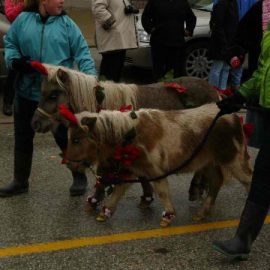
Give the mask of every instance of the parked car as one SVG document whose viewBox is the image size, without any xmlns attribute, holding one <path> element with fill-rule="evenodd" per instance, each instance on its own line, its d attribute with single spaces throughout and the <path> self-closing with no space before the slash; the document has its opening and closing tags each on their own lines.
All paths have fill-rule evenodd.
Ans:
<svg viewBox="0 0 270 270">
<path fill-rule="evenodd" d="M 210 17 L 210 13 L 212 9 L 212 5 L 210 1 L 206 4 L 205 0 L 198 0 L 190 4 L 197 19 L 196 26 L 194 30 L 193 37 L 186 39 L 185 48 L 184 46 L 185 54 L 185 72 L 187 76 L 194 76 L 207 79 L 208 75 L 212 61 L 209 60 L 207 56 L 208 54 L 208 49 L 207 49 L 210 37 L 210 30 L 209 25 Z M 150 37 L 144 30 L 141 23 L 141 13 L 136 17 L 138 18 L 137 23 L 139 43 L 139 49 L 127 50 L 126 62 L 135 66 L 145 68 L 152 68 L 151 53 L 149 41 L 150 41 Z"/>
</svg>

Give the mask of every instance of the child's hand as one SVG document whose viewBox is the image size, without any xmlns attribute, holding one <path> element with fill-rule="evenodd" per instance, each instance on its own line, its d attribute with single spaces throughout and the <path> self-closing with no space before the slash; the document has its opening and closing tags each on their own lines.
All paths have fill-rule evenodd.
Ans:
<svg viewBox="0 0 270 270">
<path fill-rule="evenodd" d="M 31 73 L 35 71 L 32 67 L 29 60 L 30 60 L 30 57 L 23 57 L 19 59 L 14 59 L 12 63 L 12 68 L 18 71 L 25 73 Z"/>
</svg>

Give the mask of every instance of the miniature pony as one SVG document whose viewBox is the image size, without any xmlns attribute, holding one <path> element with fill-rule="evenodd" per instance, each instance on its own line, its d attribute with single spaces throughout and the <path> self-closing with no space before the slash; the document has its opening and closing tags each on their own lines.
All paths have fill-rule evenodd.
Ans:
<svg viewBox="0 0 270 270">
<path fill-rule="evenodd" d="M 142 177 L 147 179 L 160 176 L 173 169 L 177 168 L 180 163 L 188 159 L 196 147 L 202 140 L 206 131 L 215 117 L 219 110 L 215 104 L 208 104 L 194 109 L 171 111 L 164 111 L 152 109 L 141 109 L 135 112 L 105 111 L 98 113 L 83 112 L 75 115 L 72 125 L 69 130 L 69 137 L 67 155 L 70 167 L 77 170 L 84 170 L 87 164 L 93 165 L 98 163 L 100 169 L 98 173 L 100 177 L 108 182 L 119 178 L 123 180 L 136 177 Z M 252 174 L 243 128 L 237 115 L 227 115 L 219 118 L 205 143 L 199 153 L 179 172 L 193 172 L 208 167 L 219 166 L 222 177 L 226 180 L 234 177 L 242 183 L 248 191 Z M 175 209 L 170 199 L 167 178 L 152 182 L 157 194 L 164 206 L 164 210 L 160 224 L 164 227 L 169 225 L 175 213 Z M 124 182 L 115 186 L 111 195 L 105 203 L 97 219 L 104 222 L 115 210 L 120 199 L 131 184 Z"/>
</svg>

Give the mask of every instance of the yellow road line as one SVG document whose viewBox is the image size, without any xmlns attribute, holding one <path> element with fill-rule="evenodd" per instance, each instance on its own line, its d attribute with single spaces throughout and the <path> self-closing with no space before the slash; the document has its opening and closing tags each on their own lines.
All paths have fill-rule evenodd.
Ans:
<svg viewBox="0 0 270 270">
<path fill-rule="evenodd" d="M 237 226 L 239 220 L 226 220 L 228 221 L 223 221 L 200 224 L 182 226 L 157 229 L 125 233 L 116 234 L 104 236 L 100 236 L 90 237 L 68 240 L 59 241 L 44 243 L 35 244 L 29 245 L 24 245 L 12 247 L 2 248 L 0 250 L 0 257 L 19 256 L 17 255 L 40 253 L 79 248 L 90 246 L 94 246 L 119 242 L 134 240 L 145 239 L 157 237 L 162 237 L 192 233 L 200 232 L 218 229 L 229 228 Z M 265 223 L 270 223 L 270 214 L 266 219 Z"/>
</svg>

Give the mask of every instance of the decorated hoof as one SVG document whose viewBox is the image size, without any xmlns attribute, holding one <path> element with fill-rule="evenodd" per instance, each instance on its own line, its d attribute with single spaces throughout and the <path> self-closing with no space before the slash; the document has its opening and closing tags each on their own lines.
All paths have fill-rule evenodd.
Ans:
<svg viewBox="0 0 270 270">
<path fill-rule="evenodd" d="M 106 216 L 102 213 L 100 213 L 96 218 L 97 221 L 100 222 L 104 222 L 109 218 Z"/>
<path fill-rule="evenodd" d="M 106 207 L 105 208 L 104 206 L 102 210 L 96 218 L 96 220 L 100 222 L 105 222 L 110 216 L 111 218 L 111 210 Z"/>
<path fill-rule="evenodd" d="M 192 220 L 197 222 L 200 221 L 204 220 L 207 217 L 211 214 L 212 208 L 208 209 L 203 209 L 198 211 L 192 218 Z"/>
<path fill-rule="evenodd" d="M 162 217 L 160 224 L 161 227 L 167 227 L 171 224 L 172 220 L 175 216 L 174 213 L 163 212 Z"/>
<path fill-rule="evenodd" d="M 94 197 L 87 197 L 86 201 L 86 205 L 85 208 L 86 212 L 91 213 L 97 209 L 99 203 L 97 199 Z"/>
<path fill-rule="evenodd" d="M 153 201 L 155 199 L 151 196 L 141 196 L 141 200 L 138 206 L 138 208 L 143 209 L 144 209 L 148 208 Z"/>
</svg>

